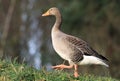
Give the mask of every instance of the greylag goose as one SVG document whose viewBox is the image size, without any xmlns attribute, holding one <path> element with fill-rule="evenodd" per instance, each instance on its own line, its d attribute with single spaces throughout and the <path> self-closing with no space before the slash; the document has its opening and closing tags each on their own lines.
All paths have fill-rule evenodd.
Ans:
<svg viewBox="0 0 120 81">
<path fill-rule="evenodd" d="M 103 56 L 97 53 L 93 48 L 88 45 L 88 43 L 79 38 L 66 34 L 61 31 L 60 32 L 61 20 L 62 22 L 61 18 L 61 15 L 58 9 L 59 8 L 54 7 L 52 8 L 51 8 L 46 12 L 43 14 L 41 15 L 43 16 L 47 16 L 52 15 L 56 17 L 56 20 L 54 26 L 53 26 L 51 31 L 52 41 L 53 47 L 58 54 L 59 54 L 59 56 L 65 60 L 67 60 L 69 63 L 69 65 L 64 65 L 64 64 L 53 66 L 52 67 L 52 68 L 57 69 L 62 69 L 67 68 L 69 69 L 74 67 L 74 77 L 78 77 L 79 76 L 78 71 L 78 65 L 94 64 L 104 65 L 104 66 L 108 67 L 108 63 L 107 65 L 108 60 Z"/>
</svg>

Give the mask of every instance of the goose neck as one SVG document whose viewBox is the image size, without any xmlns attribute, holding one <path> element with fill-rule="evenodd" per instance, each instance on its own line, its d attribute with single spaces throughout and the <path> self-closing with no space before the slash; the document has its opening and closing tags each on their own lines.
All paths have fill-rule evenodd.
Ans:
<svg viewBox="0 0 120 81">
<path fill-rule="evenodd" d="M 61 25 L 61 15 L 59 14 L 55 16 L 56 18 L 56 20 L 54 26 L 53 25 L 53 30 L 59 30 Z"/>
</svg>

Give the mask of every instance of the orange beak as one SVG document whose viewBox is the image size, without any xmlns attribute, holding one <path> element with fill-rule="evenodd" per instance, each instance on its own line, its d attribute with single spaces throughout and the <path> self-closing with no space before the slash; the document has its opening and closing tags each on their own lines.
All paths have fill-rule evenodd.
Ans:
<svg viewBox="0 0 120 81">
<path fill-rule="evenodd" d="M 43 14 L 41 15 L 44 16 L 49 16 L 49 14 L 50 16 L 49 11 L 48 11 Z"/>
</svg>

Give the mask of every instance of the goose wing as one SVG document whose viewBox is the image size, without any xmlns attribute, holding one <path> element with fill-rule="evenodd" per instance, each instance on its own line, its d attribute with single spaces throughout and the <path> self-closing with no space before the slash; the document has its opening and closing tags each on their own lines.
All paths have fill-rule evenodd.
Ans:
<svg viewBox="0 0 120 81">
<path fill-rule="evenodd" d="M 97 53 L 93 48 L 89 46 L 87 42 L 83 41 L 83 40 L 73 36 L 68 35 L 66 38 L 66 40 L 70 43 L 75 47 L 80 50 L 83 55 L 91 56 L 95 56 L 103 60 L 108 61 L 105 57 Z"/>
</svg>

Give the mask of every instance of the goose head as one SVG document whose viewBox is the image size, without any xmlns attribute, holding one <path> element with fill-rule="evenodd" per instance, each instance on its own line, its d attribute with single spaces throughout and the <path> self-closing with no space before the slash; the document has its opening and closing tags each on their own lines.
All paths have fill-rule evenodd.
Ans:
<svg viewBox="0 0 120 81">
<path fill-rule="evenodd" d="M 55 15 L 55 16 L 61 13 L 59 12 L 58 8 L 54 7 L 53 7 L 51 8 L 43 14 L 41 15 L 44 16 Z"/>
</svg>

